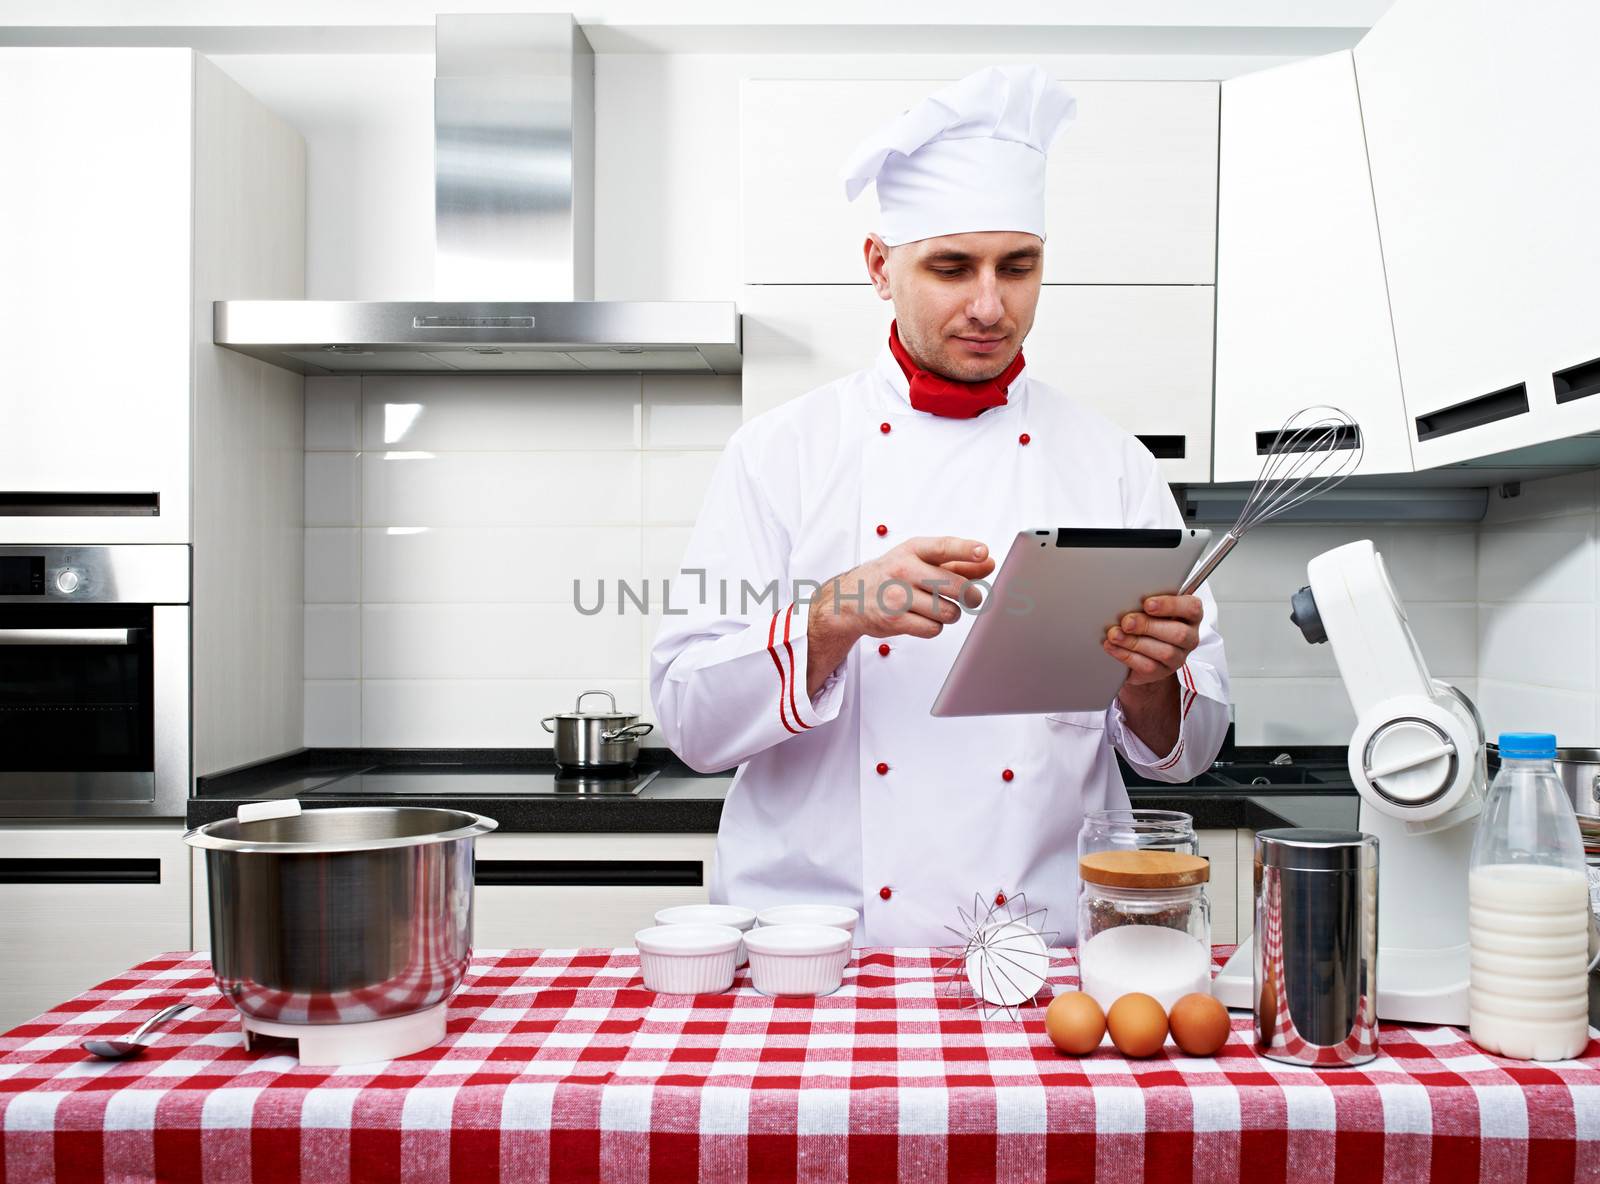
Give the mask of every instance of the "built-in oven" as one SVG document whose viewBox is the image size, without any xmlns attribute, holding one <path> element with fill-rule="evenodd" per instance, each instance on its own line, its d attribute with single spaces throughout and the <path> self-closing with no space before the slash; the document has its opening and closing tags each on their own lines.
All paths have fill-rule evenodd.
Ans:
<svg viewBox="0 0 1600 1184">
<path fill-rule="evenodd" d="M 186 545 L 133 545 L 97 546 L 0 546 L 0 817 L 183 816 L 189 791 L 190 743 L 190 550 Z"/>
</svg>

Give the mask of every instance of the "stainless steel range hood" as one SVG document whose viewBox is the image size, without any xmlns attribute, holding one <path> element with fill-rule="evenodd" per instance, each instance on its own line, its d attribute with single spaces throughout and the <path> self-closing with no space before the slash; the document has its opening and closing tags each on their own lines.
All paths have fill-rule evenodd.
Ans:
<svg viewBox="0 0 1600 1184">
<path fill-rule="evenodd" d="M 435 171 L 436 300 L 430 301 L 324 301 L 230 300 L 214 302 L 214 343 L 309 375 L 446 371 L 523 372 L 617 371 L 735 373 L 740 369 L 740 321 L 733 302 L 593 302 L 593 53 L 581 30 L 569 14 L 440 15 L 436 18 Z"/>
</svg>

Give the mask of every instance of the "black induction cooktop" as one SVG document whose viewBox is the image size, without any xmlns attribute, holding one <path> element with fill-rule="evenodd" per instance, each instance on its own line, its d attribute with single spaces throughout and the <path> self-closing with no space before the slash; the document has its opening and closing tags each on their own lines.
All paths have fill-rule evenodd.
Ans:
<svg viewBox="0 0 1600 1184">
<path fill-rule="evenodd" d="M 612 773 L 579 772 L 548 766 L 509 767 L 450 764 L 436 767 L 370 768 L 337 777 L 299 795 L 303 798 L 339 798 L 373 796 L 422 796 L 433 797 L 464 796 L 634 796 L 659 774 L 659 769 L 634 769 Z"/>
</svg>

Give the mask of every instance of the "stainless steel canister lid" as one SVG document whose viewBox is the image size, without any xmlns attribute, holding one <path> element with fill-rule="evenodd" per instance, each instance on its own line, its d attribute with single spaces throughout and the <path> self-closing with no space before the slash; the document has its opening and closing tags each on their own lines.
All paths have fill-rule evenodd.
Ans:
<svg viewBox="0 0 1600 1184">
<path fill-rule="evenodd" d="M 1257 832 L 1255 843 L 1255 857 L 1258 864 L 1281 869 L 1314 872 L 1347 872 L 1376 867 L 1378 862 L 1378 840 L 1375 836 L 1356 831 L 1308 828 L 1276 828 Z"/>
</svg>

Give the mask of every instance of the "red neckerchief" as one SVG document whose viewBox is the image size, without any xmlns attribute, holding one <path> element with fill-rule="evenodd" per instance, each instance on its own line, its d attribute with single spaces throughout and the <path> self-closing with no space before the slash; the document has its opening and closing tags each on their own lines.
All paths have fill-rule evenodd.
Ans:
<svg viewBox="0 0 1600 1184">
<path fill-rule="evenodd" d="M 1006 405 L 1009 386 L 1024 367 L 1024 358 L 1021 351 L 999 376 L 982 382 L 963 382 L 946 378 L 919 368 L 899 339 L 896 322 L 892 322 L 889 337 L 890 349 L 908 380 L 910 403 L 914 409 L 938 416 L 954 418 L 973 418 L 989 408 Z"/>
</svg>

